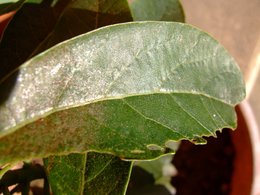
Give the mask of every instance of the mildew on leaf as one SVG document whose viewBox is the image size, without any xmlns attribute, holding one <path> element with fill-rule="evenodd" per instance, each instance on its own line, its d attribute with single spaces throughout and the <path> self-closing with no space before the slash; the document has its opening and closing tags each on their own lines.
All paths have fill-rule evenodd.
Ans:
<svg viewBox="0 0 260 195">
<path fill-rule="evenodd" d="M 109 26 L 83 35 L 62 43 L 35 57 L 21 66 L 17 73 L 16 82 L 10 95 L 0 106 L 0 151 L 2 155 L 0 163 L 4 163 L 39 157 L 45 157 L 56 154 L 68 154 L 74 152 L 79 153 L 89 151 L 103 152 L 113 154 L 125 159 L 149 159 L 157 157 L 173 146 L 168 140 L 177 141 L 184 139 L 193 140 L 198 137 L 215 135 L 215 131 L 225 127 L 236 128 L 236 115 L 233 107 L 244 98 L 244 84 L 241 73 L 237 65 L 222 46 L 205 33 L 188 25 L 170 22 L 136 22 Z M 0 83 L 0 93 L 4 92 L 6 84 L 12 81 L 10 77 Z"/>
</svg>

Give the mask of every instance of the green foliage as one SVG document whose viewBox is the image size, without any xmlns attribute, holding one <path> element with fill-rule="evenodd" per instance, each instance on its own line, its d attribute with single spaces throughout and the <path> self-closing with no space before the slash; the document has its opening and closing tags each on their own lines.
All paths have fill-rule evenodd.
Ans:
<svg viewBox="0 0 260 195">
<path fill-rule="evenodd" d="M 107 26 L 112 23 L 120 23 L 133 20 L 127 2 L 123 0 L 73 1 L 55 1 L 44 0 L 38 4 L 26 2 L 16 14 L 6 30 L 0 46 L 1 71 L 0 86 L 0 164 L 13 163 L 38 157 L 45 158 L 47 173 L 53 192 L 59 194 L 124 194 L 131 169 L 131 162 L 123 160 L 142 160 L 156 158 L 171 151 L 175 142 L 184 139 L 203 144 L 202 136 L 215 136 L 215 132 L 225 127 L 236 128 L 236 118 L 234 107 L 245 97 L 244 83 L 238 66 L 223 47 L 207 34 L 186 24 L 170 22 L 135 22 Z M 134 20 L 165 20 L 184 21 L 184 16 L 181 6 L 178 1 L 137 1 L 129 2 Z M 26 22 L 27 27 L 17 28 L 24 23 L 25 16 L 30 19 Z M 149 6 L 148 12 L 140 12 L 141 8 Z M 19 9 L 21 5 L 11 4 L 13 9 Z M 31 57 L 42 51 L 45 51 L 37 56 Z M 90 31 L 103 26 L 106 26 L 94 31 Z"/>
<path fill-rule="evenodd" d="M 0 151 L 3 156 L 0 163 L 7 163 L 11 161 L 29 159 L 34 157 L 36 148 L 38 156 L 45 157 L 51 154 L 60 154 L 93 150 L 112 153 L 126 159 L 149 159 L 165 153 L 168 142 L 183 139 L 196 140 L 197 137 L 215 135 L 215 130 L 225 127 L 235 128 L 235 114 L 233 106 L 243 99 L 243 83 L 240 72 L 236 64 L 219 44 L 206 34 L 187 25 L 167 22 L 137 22 L 106 27 L 62 43 L 34 58 L 21 66 L 18 71 L 0 84 L 2 95 L 10 89 L 6 87 L 16 75 L 16 81 L 11 94 L 0 107 L 1 143 Z M 12 140 L 20 140 L 14 147 Z M 147 32 L 153 32 L 148 37 Z"/>
<path fill-rule="evenodd" d="M 91 152 L 87 153 L 81 154 L 72 154 L 65 156 L 61 156 L 49 157 L 45 162 L 47 172 L 49 177 L 49 181 L 52 185 L 52 190 L 54 194 L 68 194 L 72 195 L 83 194 L 124 194 L 126 190 L 128 180 L 132 163 L 120 160 L 119 158 L 108 154 L 102 154 Z M 66 171 L 66 174 L 63 173 Z"/>
<path fill-rule="evenodd" d="M 183 10 L 179 0 L 166 0 L 162 1 L 154 0 L 128 0 L 134 20 L 137 21 L 145 21 L 149 20 L 160 21 L 169 21 L 184 22 L 184 18 L 185 18 Z"/>
</svg>

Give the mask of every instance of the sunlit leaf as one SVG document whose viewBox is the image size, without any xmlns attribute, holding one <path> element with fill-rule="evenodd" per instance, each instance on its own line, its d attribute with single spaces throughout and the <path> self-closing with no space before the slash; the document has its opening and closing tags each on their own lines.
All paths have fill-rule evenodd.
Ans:
<svg viewBox="0 0 260 195">
<path fill-rule="evenodd" d="M 7 94 L 1 99 L 0 114 L 0 142 L 1 164 L 36 157 L 45 157 L 56 154 L 66 154 L 74 152 L 96 151 L 114 154 L 122 158 L 131 159 L 150 159 L 163 154 L 168 151 L 172 143 L 181 139 L 187 139 L 201 142 L 200 137 L 215 135 L 215 131 L 226 127 L 235 128 L 236 124 L 235 112 L 233 107 L 244 98 L 244 84 L 241 73 L 237 65 L 222 46 L 205 33 L 185 24 L 166 22 L 137 22 L 106 27 L 62 43 L 37 56 L 20 67 L 18 71 L 0 84 L 0 94 Z M 10 87 L 9 83 L 15 83 Z"/>
</svg>

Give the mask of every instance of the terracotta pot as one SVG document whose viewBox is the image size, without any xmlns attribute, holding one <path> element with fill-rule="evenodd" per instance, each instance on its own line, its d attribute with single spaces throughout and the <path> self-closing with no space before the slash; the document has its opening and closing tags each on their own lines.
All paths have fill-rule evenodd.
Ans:
<svg viewBox="0 0 260 195">
<path fill-rule="evenodd" d="M 257 126 L 253 113 L 249 104 L 246 100 L 239 105 L 237 109 L 238 119 L 238 126 L 237 130 L 231 133 L 233 143 L 237 153 L 234 164 L 234 170 L 232 180 L 231 189 L 231 195 L 260 195 L 260 138 L 259 129 Z"/>
</svg>

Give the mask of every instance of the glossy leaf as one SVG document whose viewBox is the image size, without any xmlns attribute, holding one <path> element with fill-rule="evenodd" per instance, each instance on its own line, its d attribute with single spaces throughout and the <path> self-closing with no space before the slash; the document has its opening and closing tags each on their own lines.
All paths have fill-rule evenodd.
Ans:
<svg viewBox="0 0 260 195">
<path fill-rule="evenodd" d="M 81 0 L 71 1 L 73 0 L 60 0 L 55 2 L 54 0 L 35 0 L 35 2 L 28 0 L 21 10 L 17 13 L 12 21 L 0 46 L 0 57 L 1 61 L 0 72 L 0 78 L 5 76 L 23 63 L 30 57 L 60 42 L 80 34 L 85 33 L 99 27 L 114 23 L 131 21 L 132 19 L 126 0 L 112 0 L 108 1 L 94 0 L 89 1 Z M 13 55 L 14 52 L 17 55 Z"/>
<path fill-rule="evenodd" d="M 36 54 L 47 49 L 56 44 L 73 37 L 107 25 L 132 21 L 132 17 L 126 0 L 76 0 L 69 4 L 69 5 L 65 11 L 54 29 L 50 34 L 37 48 L 34 52 Z"/>
<path fill-rule="evenodd" d="M 25 3 L 14 16 L 6 29 L 0 45 L 0 64 L 1 62 L 0 71 L 0 80 L 26 61 L 35 49 L 45 38 L 54 27 L 58 19 L 59 15 L 51 5 L 52 0 L 36 0 L 40 3 L 30 3 L 30 1 Z"/>
<path fill-rule="evenodd" d="M 185 18 L 182 6 L 179 0 L 165 0 L 161 1 L 155 0 L 128 0 L 131 10 L 133 18 L 136 21 L 145 21 L 149 20 L 160 21 L 169 21 L 184 22 Z"/>
<path fill-rule="evenodd" d="M 205 33 L 185 24 L 166 22 L 137 22 L 106 27 L 78 37 L 58 45 L 27 62 L 14 74 L 0 84 L 1 95 L 9 90 L 8 83 L 15 80 L 15 85 L 10 96 L 3 101 L 0 107 L 0 123 L 1 135 L 0 142 L 1 164 L 8 162 L 18 161 L 35 157 L 45 157 L 55 154 L 66 154 L 74 152 L 96 151 L 114 154 L 122 158 L 131 159 L 149 159 L 164 154 L 174 141 L 185 139 L 197 141 L 199 137 L 215 135 L 215 131 L 227 127 L 236 128 L 236 117 L 233 107 L 244 98 L 244 84 L 239 68 L 223 47 Z"/>
<path fill-rule="evenodd" d="M 52 184 L 52 192 L 55 194 L 67 194 L 74 195 L 83 194 L 114 194 L 124 194 L 126 190 L 127 185 L 132 162 L 123 161 L 112 155 L 91 152 L 87 154 L 71 154 L 67 156 L 61 156 L 49 157 L 45 162 L 45 166 L 47 170 L 49 182 Z"/>
</svg>

